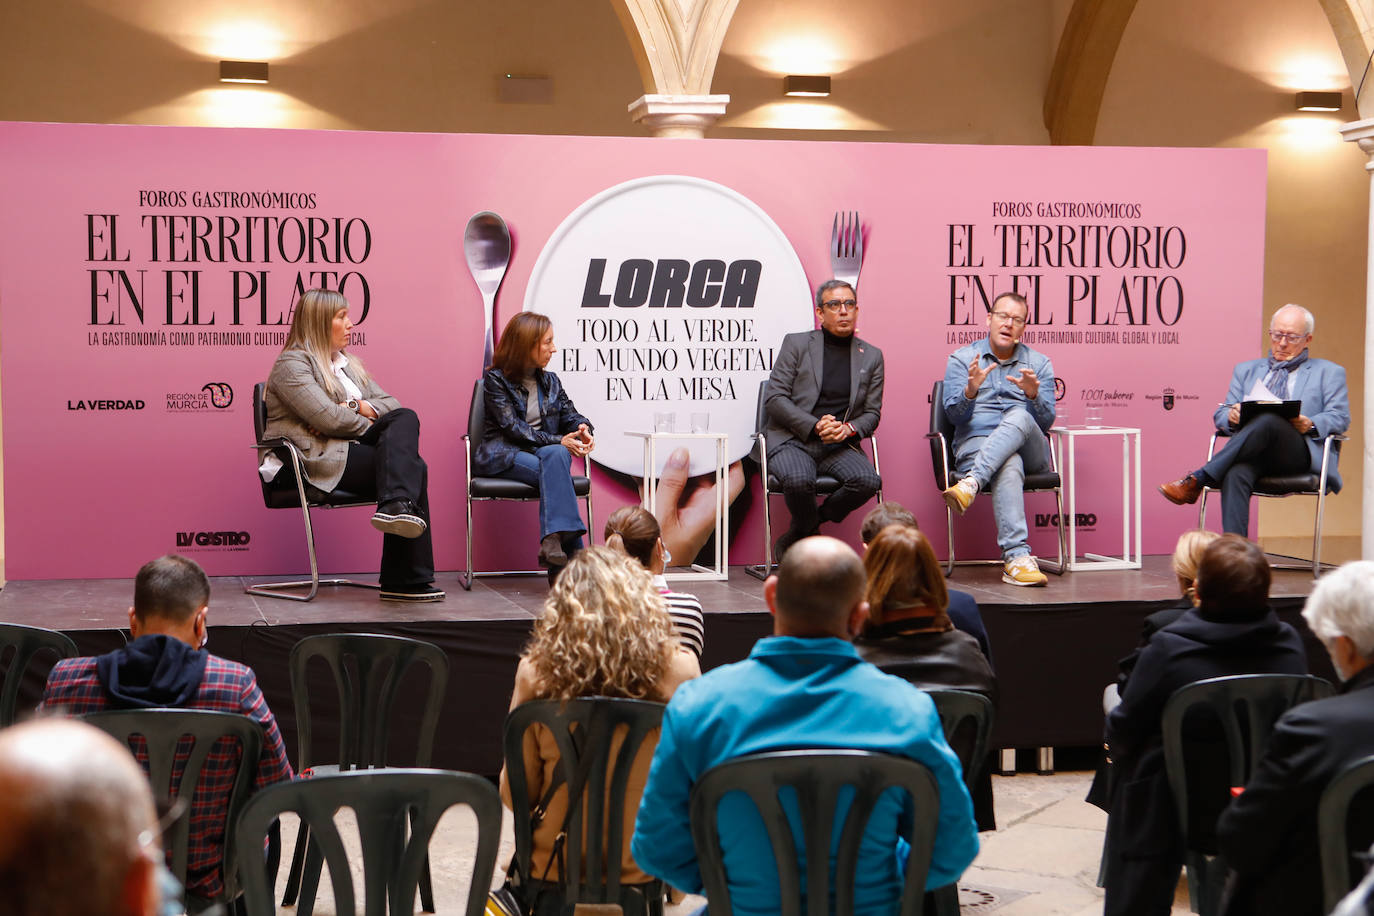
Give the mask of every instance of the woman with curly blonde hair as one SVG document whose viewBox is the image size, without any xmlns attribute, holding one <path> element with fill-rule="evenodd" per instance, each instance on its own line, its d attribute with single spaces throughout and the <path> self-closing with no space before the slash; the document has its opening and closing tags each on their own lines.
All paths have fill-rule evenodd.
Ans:
<svg viewBox="0 0 1374 916">
<path fill-rule="evenodd" d="M 510 709 L 532 700 L 604 696 L 667 702 L 679 684 L 701 674 L 695 654 L 681 646 L 663 600 L 646 569 L 622 552 L 603 546 L 590 546 L 572 556 L 553 584 L 517 670 Z M 557 881 L 558 864 L 552 852 L 567 810 L 567 786 L 560 786 L 548 800 L 533 835 L 532 878 Z M 554 736 L 543 725 L 535 725 L 524 736 L 522 752 L 532 801 L 542 801 L 553 782 L 559 755 Z M 645 741 L 631 769 L 625 807 L 625 835 L 629 837 L 657 740 L 656 732 Z M 626 842 L 622 866 L 621 884 L 641 884 L 654 880 L 635 865 Z M 506 806 L 512 805 L 508 777 L 503 766 L 499 787 Z"/>
</svg>

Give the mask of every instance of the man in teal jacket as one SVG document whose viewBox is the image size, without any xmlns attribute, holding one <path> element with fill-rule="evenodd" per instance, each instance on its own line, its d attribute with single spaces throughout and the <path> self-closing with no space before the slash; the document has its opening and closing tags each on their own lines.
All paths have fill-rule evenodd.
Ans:
<svg viewBox="0 0 1374 916">
<path fill-rule="evenodd" d="M 689 798 L 695 782 L 714 765 L 747 754 L 790 748 L 842 748 L 871 750 L 906 756 L 927 765 L 937 780 L 940 802 L 934 853 L 927 877 L 928 890 L 953 883 L 977 855 L 978 840 L 970 801 L 957 759 L 946 743 L 933 702 L 925 693 L 861 660 L 849 641 L 867 615 L 864 571 L 858 556 L 844 543 L 824 536 L 802 540 L 784 555 L 777 574 L 764 584 L 765 600 L 775 619 L 775 636 L 759 640 L 747 660 L 716 669 L 679 687 L 669 704 L 636 821 L 631 851 L 642 868 L 681 890 L 700 894 L 702 882 L 689 827 Z M 733 809 L 728 798 L 720 811 L 720 828 L 734 913 L 744 916 L 779 912 L 778 878 L 766 830 L 746 802 Z M 864 916 L 895 913 L 901 896 L 907 844 L 899 838 L 898 823 L 912 815 L 909 800 L 887 792 L 876 806 L 863 839 L 855 888 L 855 913 Z"/>
</svg>

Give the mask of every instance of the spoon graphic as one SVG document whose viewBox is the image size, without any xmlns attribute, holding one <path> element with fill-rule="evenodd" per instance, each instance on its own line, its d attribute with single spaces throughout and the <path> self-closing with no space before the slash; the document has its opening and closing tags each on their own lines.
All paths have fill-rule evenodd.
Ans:
<svg viewBox="0 0 1374 916">
<path fill-rule="evenodd" d="M 483 367 L 490 366 L 493 353 L 493 319 L 495 298 L 510 261 L 511 241 L 507 225 L 499 215 L 490 211 L 482 211 L 470 217 L 464 233 L 463 246 L 465 259 L 483 299 L 485 331 Z"/>
</svg>

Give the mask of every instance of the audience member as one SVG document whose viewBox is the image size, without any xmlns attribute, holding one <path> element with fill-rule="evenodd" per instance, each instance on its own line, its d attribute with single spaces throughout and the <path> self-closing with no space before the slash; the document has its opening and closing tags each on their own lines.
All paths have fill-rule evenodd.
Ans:
<svg viewBox="0 0 1374 916">
<path fill-rule="evenodd" d="M 1105 850 L 1105 914 L 1169 914 L 1183 859 L 1183 842 L 1164 768 L 1161 727 L 1164 704 L 1179 687 L 1210 677 L 1259 673 L 1306 674 L 1307 664 L 1301 638 L 1291 626 L 1281 622 L 1267 604 L 1271 570 L 1260 547 L 1236 535 L 1223 535 L 1206 548 L 1198 565 L 1195 585 L 1198 607 L 1184 612 L 1177 621 L 1154 634 L 1140 655 L 1120 703 L 1107 717 L 1106 740 L 1114 772 Z M 1191 796 L 1190 827 L 1195 843 L 1205 844 L 1227 797 L 1224 745 L 1211 733 L 1190 737 L 1189 769 L 1205 788 Z"/>
<path fill-rule="evenodd" d="M 661 595 L 656 591 L 646 570 L 623 554 L 605 546 L 591 546 L 573 554 L 551 587 L 543 609 L 517 670 L 510 709 L 532 700 L 602 696 L 667 701 L 680 684 L 700 674 L 696 656 L 679 644 Z M 560 755 L 552 732 L 538 724 L 524 735 L 523 753 L 531 803 L 544 809 L 534 829 L 530 881 L 555 883 L 561 879 L 555 845 L 565 827 L 568 799 L 565 784 L 545 800 L 548 787 L 553 785 Z M 624 829 L 629 835 L 655 741 L 651 736 L 631 769 Z M 642 884 L 652 880 L 624 849 L 621 884 Z M 500 780 L 501 795 L 508 808 L 512 805 L 508 775 L 503 767 Z M 562 895 L 548 894 L 531 902 L 536 913 L 542 912 L 540 901 L 562 904 Z"/>
<path fill-rule="evenodd" d="M 982 694 L 997 706 L 997 679 L 973 637 L 954 628 L 946 612 L 947 598 L 944 577 L 929 541 L 914 527 L 891 525 L 881 530 L 868 546 L 863 562 L 867 576 L 868 616 L 854 642 L 861 658 L 921 689 L 954 689 Z M 995 830 L 990 766 L 984 767 L 972 793 L 979 830 Z M 952 743 L 962 760 L 978 766 L 982 761 L 969 761 L 973 748 L 959 746 L 959 734 Z"/>
<path fill-rule="evenodd" d="M 1322 791 L 1345 767 L 1374 753 L 1374 562 L 1353 562 L 1320 578 L 1302 613 L 1327 650 L 1343 683 L 1337 696 L 1296 706 L 1281 717 L 1244 792 L 1230 804 L 1218 824 L 1218 841 L 1222 855 L 1239 876 L 1228 913 L 1297 916 L 1324 913 L 1316 815 Z M 1350 823 L 1356 848 L 1365 849 L 1374 838 L 1374 800 L 1357 796 Z"/>
<path fill-rule="evenodd" d="M 192 560 L 172 553 L 146 563 L 136 575 L 134 605 L 129 610 L 130 644 L 102 656 L 73 658 L 58 662 L 49 675 L 41 708 L 73 717 L 104 710 L 172 707 L 243 714 L 261 725 L 265 736 L 253 783 L 256 789 L 293 777 L 278 727 L 250 668 L 206 652 L 210 584 L 202 568 Z M 241 755 L 238 744 L 225 739 L 215 744 L 192 801 L 186 890 L 197 897 L 213 897 L 221 893 L 224 885 L 219 851 L 222 847 L 228 798 Z"/>
<path fill-rule="evenodd" d="M 680 689 L 668 706 L 631 844 L 634 856 L 646 871 L 685 891 L 701 893 L 702 881 L 688 823 L 692 787 L 713 766 L 743 755 L 785 748 L 858 748 L 902 755 L 926 764 L 936 778 L 940 797 L 937 832 L 926 888 L 940 887 L 954 882 L 977 854 L 978 840 L 958 761 L 947 745 L 933 703 L 922 691 L 861 661 L 850 640 L 867 615 L 863 566 L 851 548 L 830 537 L 813 537 L 799 541 L 782 556 L 777 574 L 764 583 L 764 599 L 774 618 L 774 636 L 759 640 L 746 661 L 719 667 Z M 899 793 L 884 793 L 871 815 L 859 852 L 854 911 L 859 914 L 893 913 L 901 896 L 907 846 L 899 837 L 899 824 L 914 814 Z M 720 827 L 733 910 L 741 916 L 779 912 L 778 881 L 769 838 L 758 817 L 742 808 L 721 810 Z"/>
<path fill-rule="evenodd" d="M 959 590 L 947 588 L 948 601 L 947 614 L 956 628 L 974 637 L 991 667 L 992 657 L 989 639 L 976 601 L 972 595 Z M 862 522 L 860 535 L 865 549 L 883 528 L 894 524 L 920 529 L 913 513 L 896 501 L 884 501 L 868 512 Z"/>
<path fill-rule="evenodd" d="M 48 718 L 19 724 L 0 731 L 0 862 L 0 911 L 15 916 L 152 916 L 159 913 L 159 874 L 161 850 L 156 831 L 156 816 L 148 782 L 130 753 L 109 735 L 83 723 Z"/>
<path fill-rule="evenodd" d="M 699 658 L 704 650 L 704 619 L 701 604 L 693 594 L 671 591 L 664 576 L 664 570 L 671 557 L 662 539 L 659 523 L 651 513 L 638 506 L 625 506 L 613 513 L 606 524 L 603 536 L 605 545 L 622 551 L 645 567 L 651 575 L 653 585 L 662 596 L 681 643 Z"/>
</svg>

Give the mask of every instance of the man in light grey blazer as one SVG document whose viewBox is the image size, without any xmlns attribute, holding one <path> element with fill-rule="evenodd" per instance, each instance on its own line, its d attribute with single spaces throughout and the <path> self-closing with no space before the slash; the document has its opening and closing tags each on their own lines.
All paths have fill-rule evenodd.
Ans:
<svg viewBox="0 0 1374 916">
<path fill-rule="evenodd" d="M 1221 486 L 1224 531 L 1248 537 L 1249 503 L 1257 477 L 1287 474 L 1320 473 L 1324 436 L 1347 431 L 1350 421 L 1345 369 L 1334 362 L 1309 357 L 1308 348 L 1313 337 L 1314 317 L 1300 305 L 1288 304 L 1276 311 L 1270 323 L 1271 355 L 1236 365 L 1226 397 L 1213 416 L 1218 431 L 1231 434 L 1229 440 L 1206 465 L 1182 478 L 1159 486 L 1160 493 L 1176 504 L 1194 504 L 1205 486 Z M 1300 416 L 1287 421 L 1274 413 L 1262 413 L 1240 426 L 1240 405 L 1259 381 L 1279 399 L 1301 401 Z M 1333 454 L 1326 483 L 1336 491 L 1342 486 Z"/>
<path fill-rule="evenodd" d="M 792 521 L 774 548 L 775 562 L 796 541 L 817 533 L 821 522 L 838 522 L 873 496 L 881 487 L 879 476 L 859 444 L 862 438 L 873 435 L 880 420 L 884 380 L 883 352 L 855 336 L 858 308 L 856 293 L 849 284 L 831 279 L 819 287 L 814 303 L 820 329 L 786 335 L 781 345 L 766 390 L 765 405 L 768 421 L 765 432 L 769 472 L 778 478 Z M 840 480 L 842 487 L 816 506 L 815 481 L 821 472 Z"/>
</svg>

